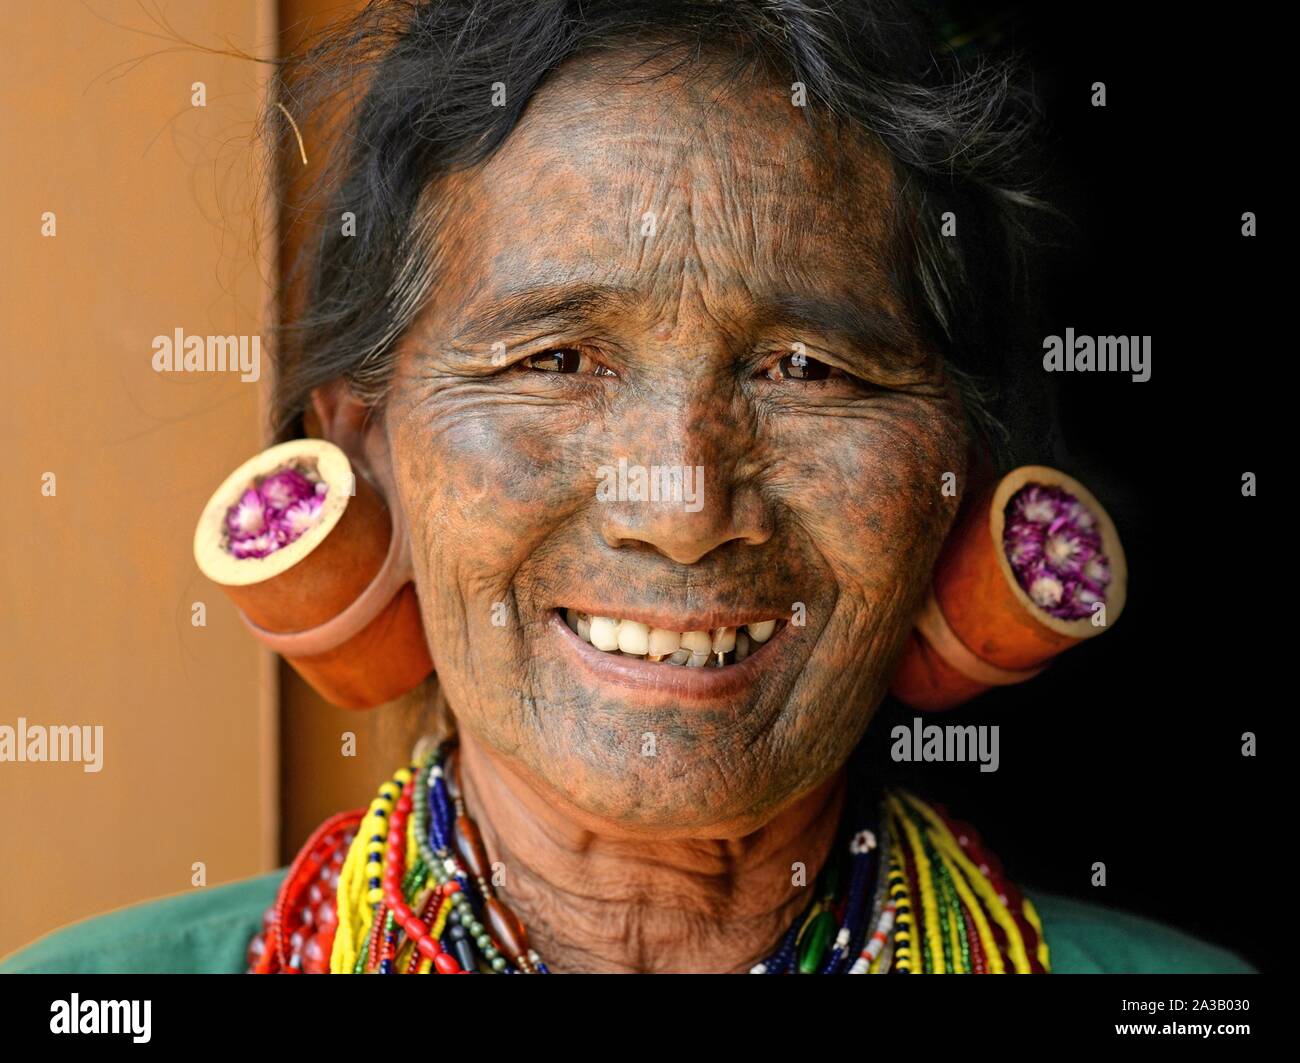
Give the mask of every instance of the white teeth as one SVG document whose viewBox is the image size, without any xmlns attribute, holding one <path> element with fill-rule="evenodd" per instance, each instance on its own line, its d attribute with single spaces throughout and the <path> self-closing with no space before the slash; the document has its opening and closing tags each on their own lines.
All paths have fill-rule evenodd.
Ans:
<svg viewBox="0 0 1300 1063">
<path fill-rule="evenodd" d="M 715 630 L 712 637 L 711 652 L 715 654 L 731 652 L 735 648 L 736 640 L 736 628 L 723 627 Z"/>
<path fill-rule="evenodd" d="M 617 633 L 617 646 L 624 654 L 637 654 L 642 655 L 648 652 L 650 630 L 647 625 L 636 621 L 626 620 L 619 625 Z"/>
<path fill-rule="evenodd" d="M 689 650 L 694 654 L 702 654 L 706 655 L 712 650 L 712 640 L 708 631 L 690 631 L 682 634 L 680 643 L 681 647 Z"/>
<path fill-rule="evenodd" d="M 638 621 L 590 615 L 567 607 L 562 612 L 565 623 L 583 639 L 599 650 L 657 662 L 689 667 L 724 666 L 745 660 L 773 635 L 778 621 L 772 620 L 748 624 L 742 628 L 730 627 L 682 632 L 650 626 Z"/>
<path fill-rule="evenodd" d="M 681 645 L 681 636 L 678 632 L 654 627 L 649 633 L 648 642 L 648 652 L 652 655 L 663 655 L 676 653 Z"/>
<path fill-rule="evenodd" d="M 597 616 L 592 618 L 590 632 L 592 645 L 601 650 L 611 652 L 619 649 L 619 621 L 606 617 Z"/>
</svg>

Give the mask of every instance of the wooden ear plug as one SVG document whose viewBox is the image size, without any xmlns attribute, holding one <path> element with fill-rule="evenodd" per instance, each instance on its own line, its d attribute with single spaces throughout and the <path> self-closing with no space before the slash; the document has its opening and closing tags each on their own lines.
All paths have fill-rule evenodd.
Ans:
<svg viewBox="0 0 1300 1063">
<path fill-rule="evenodd" d="M 321 439 L 298 439 L 272 447 L 239 466 L 211 496 L 199 520 L 194 536 L 194 554 L 200 570 L 233 600 L 250 630 L 265 646 L 280 654 L 328 701 L 340 707 L 362 709 L 386 703 L 414 688 L 434 670 L 422 629 L 400 505 L 390 508 L 366 478 L 357 474 L 341 449 Z"/>
<path fill-rule="evenodd" d="M 931 589 L 906 646 L 891 687 L 895 696 L 914 709 L 939 710 L 953 707 L 994 686 L 1022 682 L 1038 674 L 1052 657 L 1085 639 L 1101 634 L 1120 617 L 1126 598 L 1127 568 L 1122 546 L 1111 519 L 1087 488 L 1062 472 L 1043 466 L 1024 466 L 1009 473 L 964 506 L 936 564 Z"/>
</svg>

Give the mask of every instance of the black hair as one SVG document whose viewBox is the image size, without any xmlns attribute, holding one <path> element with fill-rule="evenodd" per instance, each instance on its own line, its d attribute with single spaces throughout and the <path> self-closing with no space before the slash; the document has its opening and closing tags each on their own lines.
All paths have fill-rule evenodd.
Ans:
<svg viewBox="0 0 1300 1063">
<path fill-rule="evenodd" d="M 302 432 L 302 416 L 314 388 L 341 377 L 364 401 L 380 403 L 389 377 L 393 346 L 422 310 L 438 270 L 439 178 L 485 159 L 506 139 L 546 76 L 576 56 L 611 50 L 672 54 L 676 71 L 721 54 L 733 79 L 776 75 L 806 87 L 808 120 L 849 124 L 880 143 L 894 165 L 910 308 L 929 339 L 939 346 L 961 391 L 973 425 L 999 462 L 1040 450 L 1047 401 L 1036 359 L 1023 356 L 1029 294 L 1025 264 L 1042 211 L 1028 178 L 1035 107 L 1012 60 L 981 57 L 968 64 L 937 43 L 923 15 L 899 0 L 387 0 L 373 3 L 282 65 L 273 115 L 290 168 L 298 163 L 294 117 L 313 121 L 335 148 L 309 199 L 298 198 L 296 223 L 316 228 L 288 275 L 299 290 L 277 343 L 275 430 L 281 438 Z M 355 235 L 343 235 L 338 219 L 345 210 L 355 214 Z M 507 84 L 505 106 L 492 106 L 491 85 Z M 942 235 L 943 214 L 955 215 L 957 236 Z"/>
</svg>

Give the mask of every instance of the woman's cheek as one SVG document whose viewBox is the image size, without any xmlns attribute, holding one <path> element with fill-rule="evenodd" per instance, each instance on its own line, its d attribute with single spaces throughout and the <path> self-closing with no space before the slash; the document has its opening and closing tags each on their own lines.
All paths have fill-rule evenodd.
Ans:
<svg viewBox="0 0 1300 1063">
<path fill-rule="evenodd" d="M 513 579 L 537 547 L 584 501 L 582 450 L 549 430 L 542 419 L 502 402 L 476 402 L 473 409 L 435 399 L 421 406 L 422 415 L 405 418 L 393 441 L 396 460 L 405 470 L 403 495 L 412 514 L 412 541 L 438 575 L 435 587 L 445 587 L 467 603 L 490 597 L 489 607 L 508 599 Z"/>
<path fill-rule="evenodd" d="M 839 418 L 829 425 L 822 423 L 802 444 L 787 440 L 783 452 L 803 455 L 791 473 L 779 479 L 791 486 L 787 504 L 825 562 L 840 594 L 868 606 L 858 614 L 862 620 L 892 602 L 906 611 L 924 583 L 957 509 L 959 498 L 945 492 L 945 473 L 951 473 L 958 497 L 965 486 L 965 436 L 954 425 L 954 413 L 945 405 L 936 408 L 920 402 L 858 418 Z"/>
</svg>

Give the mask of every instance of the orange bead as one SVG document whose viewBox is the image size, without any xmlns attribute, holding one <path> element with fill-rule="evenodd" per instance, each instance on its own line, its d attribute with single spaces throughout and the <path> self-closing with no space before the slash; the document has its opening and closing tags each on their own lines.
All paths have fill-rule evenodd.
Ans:
<svg viewBox="0 0 1300 1063">
<path fill-rule="evenodd" d="M 488 897 L 485 905 L 492 934 L 507 956 L 513 960 L 528 954 L 528 938 L 522 923 L 514 913 L 496 897 Z"/>
<path fill-rule="evenodd" d="M 475 879 L 487 879 L 489 866 L 487 854 L 477 827 L 468 816 L 462 815 L 457 817 L 454 826 L 454 840 L 457 851 L 469 872 Z"/>
</svg>

